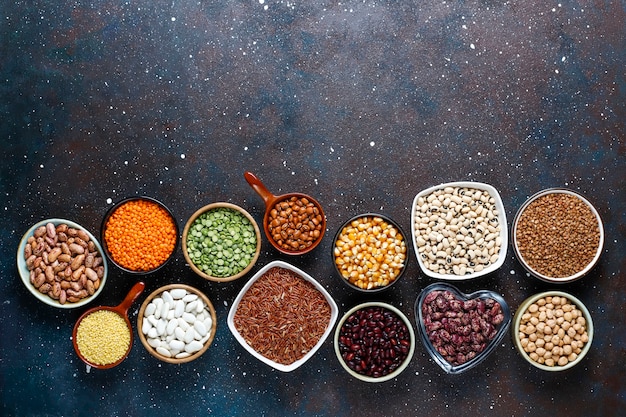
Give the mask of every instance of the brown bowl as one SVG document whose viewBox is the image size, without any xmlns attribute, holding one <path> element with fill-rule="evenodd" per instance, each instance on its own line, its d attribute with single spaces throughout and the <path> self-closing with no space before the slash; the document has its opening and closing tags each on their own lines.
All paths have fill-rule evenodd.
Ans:
<svg viewBox="0 0 626 417">
<path fill-rule="evenodd" d="M 322 208 L 318 201 L 306 194 L 300 193 L 290 193 L 276 196 L 271 193 L 260 180 L 260 179 L 250 172 L 245 172 L 244 177 L 249 184 L 263 199 L 266 207 L 263 220 L 263 226 L 265 234 L 272 246 L 282 253 L 289 255 L 300 255 L 308 253 L 317 247 L 322 240 L 326 229 L 326 217 Z M 272 213 L 278 205 L 284 202 L 288 203 L 292 199 L 299 201 L 304 201 L 308 203 L 316 213 L 310 215 L 310 219 L 316 221 L 315 230 L 320 234 L 313 239 L 298 246 L 291 245 L 287 242 L 297 242 L 294 236 L 305 228 L 309 228 L 308 224 L 303 225 L 303 222 L 288 229 L 294 231 L 287 234 L 284 240 L 277 241 L 273 236 L 271 222 L 273 217 Z"/>
<path fill-rule="evenodd" d="M 143 291 L 146 285 L 142 282 L 137 282 L 131 289 L 121 304 L 115 307 L 101 306 L 92 308 L 83 313 L 76 322 L 73 331 L 73 335 L 72 339 L 74 348 L 78 356 L 83 362 L 92 367 L 98 369 L 108 369 L 117 366 L 127 357 L 131 350 L 133 343 L 133 333 L 131 324 L 128 315 L 128 310 L 132 304 Z M 128 330 L 129 336 L 129 341 L 126 351 L 114 360 L 102 363 L 97 362 L 91 352 L 81 351 L 79 339 L 79 328 L 84 319 L 94 313 L 106 312 L 105 311 L 111 312 L 122 318 Z M 108 335 L 97 335 L 96 339 L 92 341 L 97 344 L 102 342 L 103 337 Z M 102 324 L 110 324 L 111 320 L 108 318 Z M 115 335 L 110 333 L 107 339 L 112 339 Z M 102 326 L 97 328 L 98 332 L 102 332 Z M 83 346 L 85 349 L 89 346 Z M 112 328 L 107 330 L 113 330 Z"/>
<path fill-rule="evenodd" d="M 260 254 L 261 246 L 261 236 L 259 226 L 251 215 L 244 209 L 234 204 L 223 202 L 217 202 L 205 206 L 196 211 L 188 220 L 183 230 L 182 241 L 183 254 L 186 261 L 193 271 L 200 276 L 210 281 L 223 282 L 231 281 L 239 278 L 248 273 L 255 264 Z M 194 263 L 189 253 L 193 249 L 188 247 L 188 237 L 191 228 L 196 220 L 203 214 L 215 209 L 224 208 L 236 211 L 242 214 L 250 222 L 253 227 L 256 238 L 256 246 L 254 254 L 249 263 L 242 269 L 232 275 L 224 276 L 223 274 L 209 273 Z"/>
<path fill-rule="evenodd" d="M 206 295 L 197 289 L 188 285 L 182 284 L 171 284 L 159 288 L 150 294 L 144 301 L 141 306 L 138 314 L 137 325 L 139 337 L 146 350 L 153 356 L 158 359 L 167 363 L 178 364 L 189 362 L 198 358 L 207 350 L 214 340 L 217 323 L 217 319 L 215 309 L 213 305 Z M 159 353 L 159 349 L 152 346 L 149 341 L 150 337 L 144 333 L 146 326 L 148 307 L 157 297 L 162 299 L 165 298 L 164 292 L 171 294 L 177 290 L 185 290 L 186 295 L 196 295 L 204 304 L 204 309 L 209 311 L 211 322 L 210 328 L 205 328 L 208 332 L 201 340 L 193 339 L 200 343 L 202 347 L 183 357 L 169 357 Z M 190 301 L 184 305 L 187 307 L 192 301 Z M 183 298 L 175 298 L 175 302 Z M 189 328 L 194 328 L 192 323 Z M 190 345 L 187 342 L 185 346 Z"/>
</svg>

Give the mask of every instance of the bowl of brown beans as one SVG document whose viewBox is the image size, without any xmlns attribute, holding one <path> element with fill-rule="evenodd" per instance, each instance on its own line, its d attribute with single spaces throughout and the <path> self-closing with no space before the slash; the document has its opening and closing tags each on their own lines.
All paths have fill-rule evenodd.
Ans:
<svg viewBox="0 0 626 417">
<path fill-rule="evenodd" d="M 51 306 L 66 309 L 81 307 L 94 300 L 102 291 L 107 280 L 108 268 L 102 247 L 96 238 L 87 230 L 77 223 L 63 219 L 53 218 L 40 221 L 34 225 L 23 235 L 17 250 L 17 267 L 22 281 L 29 292 L 41 301 Z"/>
<path fill-rule="evenodd" d="M 265 211 L 263 221 L 263 227 L 266 236 L 274 248 L 287 255 L 300 255 L 308 253 L 317 247 L 322 240 L 326 229 L 326 218 L 321 205 L 311 196 L 301 193 L 290 193 L 276 196 L 269 191 L 259 178 L 250 172 L 245 172 L 244 177 L 249 184 L 265 202 Z"/>
<path fill-rule="evenodd" d="M 272 261 L 257 272 L 242 289 L 231 306 L 227 320 L 229 329 L 241 346 L 257 359 L 271 367 L 283 372 L 291 372 L 303 365 L 314 355 L 328 337 L 338 317 L 337 305 L 325 288 L 307 273 L 283 261 Z"/>
<path fill-rule="evenodd" d="M 187 263 L 194 272 L 203 278 L 211 281 L 222 282 L 232 281 L 245 275 L 253 268 L 259 256 L 261 248 L 261 237 L 258 225 L 252 216 L 244 209 L 237 205 L 225 202 L 215 202 L 207 205 L 197 210 L 187 221 L 183 231 L 182 242 L 183 255 Z"/>
<path fill-rule="evenodd" d="M 604 230 L 602 221 L 597 211 L 589 201 L 579 194 L 571 190 L 559 188 L 551 188 L 539 192 L 529 198 L 519 209 L 514 219 L 512 230 L 513 247 L 517 258 L 524 268 L 534 277 L 552 283 L 568 283 L 582 278 L 596 265 L 602 252 L 604 241 Z"/>
<path fill-rule="evenodd" d="M 413 246 L 420 267 L 425 274 L 438 280 L 456 281 L 473 279 L 494 272 L 502 266 L 505 260 L 508 247 L 508 235 L 506 214 L 498 191 L 491 185 L 478 182 L 452 182 L 431 187 L 420 192 L 414 198 L 411 214 L 411 227 Z"/>
<path fill-rule="evenodd" d="M 337 325 L 334 340 L 335 353 L 342 367 L 352 376 L 362 381 L 374 383 L 387 381 L 396 377 L 408 366 L 415 350 L 415 335 L 411 324 L 407 317 L 398 309 L 388 303 L 378 302 L 367 302 L 357 305 L 346 312 Z"/>
<path fill-rule="evenodd" d="M 345 222 L 338 230 L 334 238 L 334 244 L 332 250 L 333 263 L 336 271 L 342 282 L 352 289 L 363 292 L 378 292 L 388 289 L 402 277 L 406 269 L 408 261 L 407 246 L 405 235 L 398 223 L 386 216 L 374 213 L 366 213 L 354 217 Z"/>
<path fill-rule="evenodd" d="M 513 319 L 512 334 L 515 347 L 522 357 L 533 366 L 546 371 L 564 371 L 578 364 L 588 352 L 591 346 L 594 333 L 594 329 L 591 315 L 583 303 L 573 295 L 560 291 L 547 291 L 532 296 L 523 301 L 517 310 Z"/>
<path fill-rule="evenodd" d="M 423 289 L 417 299 L 415 306 L 416 321 L 421 339 L 432 359 L 448 374 L 459 374 L 475 367 L 484 362 L 502 340 L 511 323 L 511 314 L 507 303 L 499 294 L 488 290 L 480 290 L 467 295 L 453 286 L 445 283 L 434 283 Z"/>
<path fill-rule="evenodd" d="M 108 259 L 115 265 L 123 271 L 131 274 L 142 275 L 154 272 L 160 269 L 174 257 L 179 238 L 179 227 L 171 211 L 161 202 L 153 198 L 145 196 L 126 198 L 113 205 L 106 213 L 102 221 L 101 238 L 104 251 Z"/>
</svg>

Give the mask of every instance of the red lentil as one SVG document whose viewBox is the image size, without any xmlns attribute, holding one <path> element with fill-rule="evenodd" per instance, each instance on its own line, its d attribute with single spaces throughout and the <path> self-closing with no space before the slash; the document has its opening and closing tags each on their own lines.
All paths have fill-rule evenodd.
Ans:
<svg viewBox="0 0 626 417">
<path fill-rule="evenodd" d="M 167 260 L 175 248 L 177 236 L 175 224 L 170 214 L 163 207 L 152 201 L 140 199 L 126 202 L 114 211 L 106 223 L 104 237 L 111 258 L 122 267 L 134 271 L 149 271 L 155 269 Z"/>
<path fill-rule="evenodd" d="M 330 322 L 331 308 L 323 294 L 318 291 L 314 285 L 289 269 L 274 266 L 252 284 L 241 300 L 234 317 L 234 323 L 236 328 L 246 342 L 256 351 L 268 359 L 281 364 L 288 365 L 305 356 L 319 342 Z"/>
</svg>

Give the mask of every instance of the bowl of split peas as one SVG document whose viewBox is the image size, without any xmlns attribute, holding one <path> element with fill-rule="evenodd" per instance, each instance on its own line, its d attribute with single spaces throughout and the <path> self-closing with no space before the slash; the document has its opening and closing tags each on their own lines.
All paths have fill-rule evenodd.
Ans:
<svg viewBox="0 0 626 417">
<path fill-rule="evenodd" d="M 581 362 L 591 347 L 594 334 L 593 320 L 590 313 L 582 301 L 570 294 L 560 291 L 546 291 L 532 296 L 523 301 L 514 315 L 512 330 L 512 335 L 515 348 L 528 363 L 544 371 L 563 371 L 571 368 Z"/>
<path fill-rule="evenodd" d="M 227 282 L 240 278 L 251 270 L 259 257 L 261 246 L 261 238 L 259 226 L 251 215 L 242 207 L 226 202 L 216 202 L 205 206 L 197 210 L 188 220 L 183 230 L 182 241 L 183 254 L 187 263 L 194 272 L 205 279 L 218 282 Z"/>
<path fill-rule="evenodd" d="M 101 230 L 101 241 L 104 252 L 109 260 L 120 269 L 128 273 L 140 275 L 151 273 L 161 268 L 174 256 L 179 238 L 179 227 L 171 211 L 162 202 L 150 197 L 142 196 L 140 197 L 130 197 L 122 200 L 111 207 L 107 212 L 103 220 Z"/>
<path fill-rule="evenodd" d="M 377 292 L 386 290 L 396 283 L 404 274 L 408 261 L 408 252 L 406 236 L 398 223 L 386 216 L 375 213 L 365 213 L 354 217 L 345 222 L 338 230 L 334 238 L 332 250 L 333 263 L 336 271 L 342 282 L 350 288 L 362 292 Z"/>
</svg>

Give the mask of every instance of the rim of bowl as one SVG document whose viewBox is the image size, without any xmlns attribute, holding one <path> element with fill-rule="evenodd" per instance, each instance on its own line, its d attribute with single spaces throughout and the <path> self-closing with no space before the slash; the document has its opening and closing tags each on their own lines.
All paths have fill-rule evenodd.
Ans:
<svg viewBox="0 0 626 417">
<path fill-rule="evenodd" d="M 409 245 L 407 241 L 407 235 L 399 224 L 399 223 L 387 216 L 378 213 L 370 212 L 356 215 L 347 220 L 339 227 L 334 236 L 331 250 L 331 254 L 333 262 L 333 267 L 337 277 L 348 287 L 359 292 L 368 294 L 381 292 L 387 290 L 398 282 L 404 275 L 407 269 L 410 257 L 409 252 Z M 406 249 L 404 266 L 395 279 L 390 283 L 384 286 L 370 289 L 363 289 L 353 284 L 343 277 L 339 269 L 336 264 L 334 252 L 337 240 L 343 229 L 353 221 L 365 217 L 378 217 L 393 225 L 402 236 L 405 243 L 405 249 Z"/>
<path fill-rule="evenodd" d="M 418 263 L 423 273 L 433 278 L 450 281 L 462 281 L 477 278 L 493 272 L 497 270 L 504 264 L 508 249 L 508 227 L 506 213 L 501 197 L 496 188 L 486 183 L 469 181 L 458 181 L 439 184 L 428 188 L 419 192 L 414 198 L 411 208 L 411 231 L 412 243 Z M 425 266 L 420 256 L 416 240 L 415 225 L 415 211 L 418 199 L 446 187 L 472 188 L 487 191 L 495 200 L 495 206 L 498 211 L 499 223 L 501 226 L 500 236 L 502 241 L 499 255 L 497 260 L 481 271 L 468 274 L 462 276 L 450 274 L 442 274 L 432 271 Z"/>
<path fill-rule="evenodd" d="M 309 195 L 302 193 L 296 192 L 275 196 L 271 207 L 266 207 L 263 219 L 263 229 L 267 239 L 275 249 L 284 254 L 293 256 L 306 254 L 314 250 L 321 242 L 325 234 L 327 222 L 325 212 L 318 200 L 317 200 Z M 292 197 L 305 198 L 311 202 L 318 208 L 322 217 L 322 224 L 320 236 L 313 241 L 312 245 L 302 250 L 298 250 L 294 251 L 286 249 L 278 245 L 278 244 L 270 235 L 268 226 L 269 214 L 273 206 Z"/>
<path fill-rule="evenodd" d="M 127 197 L 119 201 L 107 210 L 101 224 L 101 233 L 102 247 L 107 258 L 111 263 L 124 272 L 135 275 L 146 275 L 157 271 L 164 267 L 174 257 L 178 247 L 180 231 L 178 223 L 171 210 L 162 202 L 152 197 L 146 196 L 134 196 L 130 197 Z M 139 271 L 126 268 L 116 262 L 110 254 L 108 248 L 105 237 L 105 233 L 108 220 L 117 209 L 126 203 L 138 200 L 145 200 L 156 204 L 167 212 L 174 224 L 176 233 L 175 245 L 167 259 L 157 267 L 148 271 Z"/>
<path fill-rule="evenodd" d="M 569 369 L 581 362 L 591 348 L 594 332 L 593 320 L 589 311 L 583 302 L 571 294 L 562 291 L 552 290 L 538 293 L 529 297 L 522 302 L 516 312 L 513 320 L 512 331 L 512 336 L 514 345 L 519 354 L 530 364 L 540 369 L 551 372 L 562 371 Z M 523 349 L 519 340 L 518 335 L 521 317 L 530 305 L 539 299 L 548 296 L 556 296 L 565 297 L 571 302 L 575 304 L 582 312 L 586 321 L 588 340 L 583 347 L 582 351 L 575 360 L 563 366 L 558 366 L 550 367 L 533 361 Z"/>
<path fill-rule="evenodd" d="M 448 374 L 460 374 L 481 364 L 495 351 L 507 332 L 512 321 L 511 313 L 509 305 L 501 295 L 493 291 L 487 290 L 479 290 L 469 294 L 464 293 L 454 286 L 448 283 L 433 283 L 423 289 L 416 300 L 414 308 L 419 335 L 422 342 L 432 359 Z M 431 342 L 424 327 L 423 313 L 421 307 L 426 296 L 431 292 L 438 290 L 448 290 L 463 299 L 491 298 L 500 304 L 502 312 L 504 316 L 504 321 L 500 324 L 495 337 L 488 343 L 486 348 L 476 357 L 469 361 L 459 365 L 454 365 L 445 360 L 443 356 L 433 347 Z"/>
<path fill-rule="evenodd" d="M 184 258 L 191 269 L 199 276 L 207 280 L 217 282 L 227 282 L 235 280 L 247 274 L 254 266 L 259 258 L 261 247 L 261 235 L 259 227 L 257 223 L 250 213 L 240 206 L 226 202 L 216 202 L 204 206 L 194 212 L 191 217 L 187 221 L 183 230 L 182 241 L 182 250 Z M 234 275 L 226 277 L 215 277 L 207 274 L 198 268 L 189 257 L 187 245 L 187 237 L 190 227 L 201 214 L 217 208 L 228 208 L 240 212 L 250 221 L 254 228 L 257 241 L 255 253 L 252 259 L 245 269 Z"/>
<path fill-rule="evenodd" d="M 77 223 L 72 221 L 60 218 L 50 218 L 38 222 L 29 228 L 20 241 L 17 251 L 17 267 L 22 281 L 31 294 L 44 303 L 54 307 L 65 309 L 70 309 L 84 306 L 96 299 L 103 289 L 106 283 L 108 275 L 108 265 L 106 256 L 102 246 L 96 237 L 84 227 Z M 102 258 L 102 264 L 104 267 L 104 272 L 99 287 L 94 294 L 75 303 L 68 303 L 62 304 L 57 300 L 50 298 L 47 294 L 43 294 L 38 291 L 30 281 L 30 272 L 26 266 L 26 261 L 24 258 L 24 251 L 28 238 L 33 235 L 34 231 L 38 228 L 48 223 L 52 223 L 56 225 L 63 224 L 85 231 L 95 245 Z"/>
<path fill-rule="evenodd" d="M 241 290 L 231 306 L 227 319 L 227 323 L 231 333 L 243 348 L 260 361 L 282 372 L 290 372 L 300 367 L 312 357 L 323 344 L 329 336 L 338 317 L 338 308 L 335 301 L 322 285 L 310 275 L 296 267 L 284 261 L 276 260 L 266 265 L 257 272 L 246 284 Z M 251 286 L 269 270 L 274 267 L 279 267 L 291 270 L 305 280 L 309 282 L 323 295 L 330 307 L 331 313 L 330 320 L 326 329 L 314 347 L 301 358 L 288 365 L 282 364 L 274 361 L 262 355 L 252 348 L 243 338 L 237 329 L 234 323 L 234 317 L 241 300 Z"/>
<path fill-rule="evenodd" d="M 567 283 L 575 281 L 588 274 L 596 265 L 602 253 L 605 236 L 603 222 L 596 208 L 581 194 L 569 189 L 565 188 L 554 187 L 545 189 L 538 192 L 529 197 L 519 208 L 514 218 L 511 234 L 514 252 L 517 259 L 527 272 L 536 278 L 549 283 Z M 519 250 L 517 242 L 517 228 L 519 219 L 526 208 L 533 202 L 539 198 L 551 194 L 567 194 L 579 198 L 591 211 L 595 217 L 598 223 L 599 233 L 599 241 L 597 249 L 593 259 L 580 271 L 568 277 L 550 277 L 542 274 L 532 268 L 524 259 Z"/>
<path fill-rule="evenodd" d="M 216 311 L 213 304 L 208 297 L 203 292 L 196 288 L 186 284 L 168 284 L 157 289 L 148 295 L 140 307 L 137 318 L 137 332 L 140 340 L 146 350 L 154 357 L 164 362 L 175 364 L 187 363 L 196 359 L 206 352 L 212 343 L 215 337 L 217 325 L 217 320 Z M 149 345 L 145 335 L 142 330 L 142 323 L 146 308 L 150 302 L 163 292 L 168 291 L 173 289 L 184 289 L 191 293 L 198 295 L 205 303 L 211 314 L 212 321 L 211 334 L 209 338 L 204 344 L 202 348 L 194 354 L 184 358 L 168 358 L 158 353 L 155 348 Z"/>
<path fill-rule="evenodd" d="M 336 356 L 343 369 L 347 371 L 352 376 L 364 382 L 377 383 L 387 381 L 396 377 L 407 368 L 414 354 L 416 342 L 415 332 L 409 319 L 402 311 L 388 303 L 377 301 L 371 301 L 359 304 L 353 307 L 344 314 L 338 322 L 335 330 L 334 339 L 334 348 Z M 355 312 L 370 307 L 380 307 L 394 312 L 405 324 L 408 328 L 411 340 L 408 354 L 400 366 L 390 373 L 378 378 L 360 374 L 348 367 L 341 355 L 338 338 L 339 339 L 341 328 L 346 320 Z"/>
</svg>

